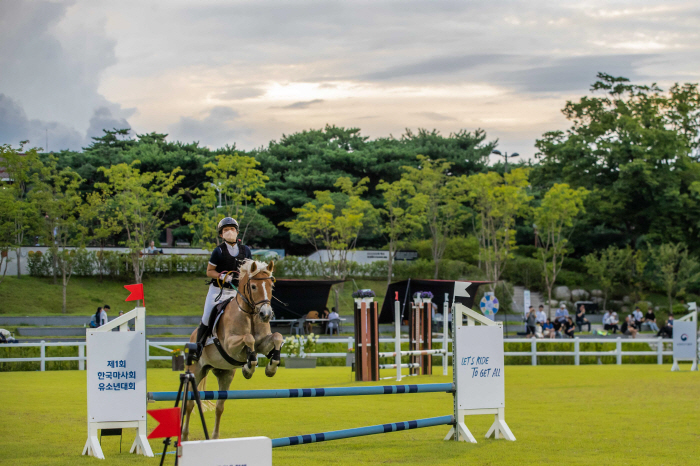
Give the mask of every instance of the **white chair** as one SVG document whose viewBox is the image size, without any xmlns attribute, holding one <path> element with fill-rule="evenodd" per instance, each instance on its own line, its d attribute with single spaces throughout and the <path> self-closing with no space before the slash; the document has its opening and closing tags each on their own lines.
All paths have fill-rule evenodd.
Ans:
<svg viewBox="0 0 700 466">
<path fill-rule="evenodd" d="M 330 333 L 332 335 L 333 333 L 333 329 L 339 336 L 340 323 L 340 319 L 331 319 L 328 323 L 326 327 L 326 333 Z"/>
</svg>

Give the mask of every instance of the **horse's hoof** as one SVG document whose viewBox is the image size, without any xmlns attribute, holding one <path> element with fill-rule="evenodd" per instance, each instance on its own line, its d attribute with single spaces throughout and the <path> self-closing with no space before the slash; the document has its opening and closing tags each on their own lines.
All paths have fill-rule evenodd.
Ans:
<svg viewBox="0 0 700 466">
<path fill-rule="evenodd" d="M 247 379 L 250 379 L 253 375 L 255 371 L 255 366 L 251 367 L 253 368 L 248 368 L 247 366 L 243 366 L 242 371 L 243 376 Z"/>
<path fill-rule="evenodd" d="M 273 377 L 276 373 L 277 367 L 279 366 L 280 362 L 279 360 L 271 360 L 269 364 L 266 366 L 265 371 L 266 376 L 271 377 Z"/>
</svg>

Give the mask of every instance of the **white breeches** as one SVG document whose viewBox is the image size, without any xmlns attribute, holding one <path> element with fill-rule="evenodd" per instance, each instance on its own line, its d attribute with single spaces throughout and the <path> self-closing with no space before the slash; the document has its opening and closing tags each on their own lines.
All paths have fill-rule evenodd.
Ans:
<svg viewBox="0 0 700 466">
<path fill-rule="evenodd" d="M 212 284 L 209 288 L 204 306 L 204 310 L 201 322 L 206 325 L 208 325 L 210 316 L 214 306 L 219 302 L 224 301 L 230 297 L 235 297 L 237 293 L 235 290 L 224 288 L 219 301 L 214 300 L 221 291 L 221 289 L 217 287 Z"/>
</svg>

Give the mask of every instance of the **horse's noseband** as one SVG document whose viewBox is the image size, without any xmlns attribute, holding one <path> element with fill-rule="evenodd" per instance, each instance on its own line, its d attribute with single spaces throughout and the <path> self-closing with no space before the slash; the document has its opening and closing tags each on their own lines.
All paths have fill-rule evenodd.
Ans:
<svg viewBox="0 0 700 466">
<path fill-rule="evenodd" d="M 265 304 L 271 304 L 271 299 L 264 299 L 253 303 L 245 296 L 240 292 L 236 295 L 241 297 L 246 305 L 252 309 L 252 311 L 246 311 L 239 303 L 239 307 L 242 311 L 252 315 L 258 314 L 260 312 L 258 309 L 258 305 Z M 276 282 L 276 279 L 272 276 L 268 277 L 250 277 L 246 283 L 245 288 L 248 295 L 252 297 L 251 281 L 255 280 L 260 281 L 267 280 L 271 280 L 272 284 Z"/>
</svg>

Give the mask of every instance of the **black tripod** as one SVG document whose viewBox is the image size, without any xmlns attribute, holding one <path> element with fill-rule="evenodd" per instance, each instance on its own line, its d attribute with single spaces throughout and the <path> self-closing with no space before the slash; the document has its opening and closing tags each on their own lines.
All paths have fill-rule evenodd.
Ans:
<svg viewBox="0 0 700 466">
<path fill-rule="evenodd" d="M 182 396 L 181 419 L 180 424 L 182 429 L 186 412 L 189 392 L 191 390 L 198 409 L 205 437 L 208 441 L 209 437 L 202 409 L 200 396 L 197 388 L 194 374 L 188 370 L 193 363 L 193 357 L 197 349 L 197 343 L 188 343 L 184 346 L 187 351 L 186 356 L 186 372 L 180 375 L 180 383 L 174 407 L 178 407 L 181 398 Z M 163 441 L 164 445 L 163 453 L 159 466 L 163 466 L 167 449 L 171 442 L 171 438 L 169 437 Z M 176 452 L 174 464 L 177 466 L 179 456 L 177 451 L 180 446 L 175 441 Z"/>
</svg>

